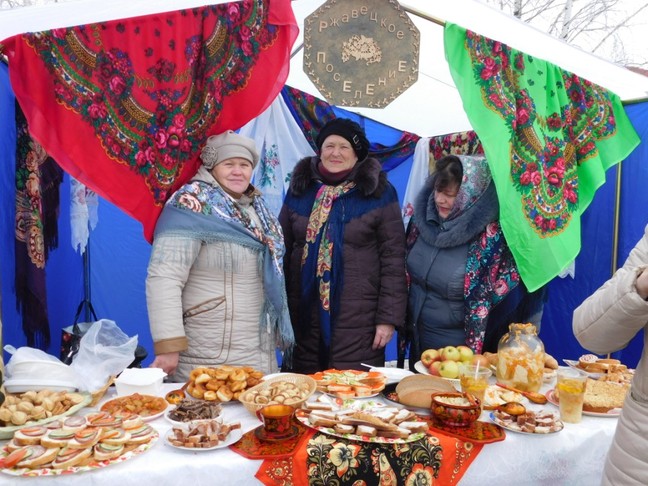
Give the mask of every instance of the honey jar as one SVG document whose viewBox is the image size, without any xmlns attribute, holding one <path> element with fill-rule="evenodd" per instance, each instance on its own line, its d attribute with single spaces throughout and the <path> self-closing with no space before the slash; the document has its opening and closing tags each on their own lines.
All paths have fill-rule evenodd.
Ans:
<svg viewBox="0 0 648 486">
<path fill-rule="evenodd" d="M 508 332 L 500 339 L 498 346 L 498 359 L 496 371 L 497 381 L 523 391 L 538 392 L 543 382 L 544 356 L 544 346 L 537 334 L 537 328 L 532 323 L 510 323 Z"/>
</svg>

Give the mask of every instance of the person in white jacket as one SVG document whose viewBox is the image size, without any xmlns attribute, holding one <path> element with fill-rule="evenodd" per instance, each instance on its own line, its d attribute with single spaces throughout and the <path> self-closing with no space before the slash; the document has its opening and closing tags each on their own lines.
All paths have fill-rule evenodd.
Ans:
<svg viewBox="0 0 648 486">
<path fill-rule="evenodd" d="M 203 366 L 230 365 L 251 366 L 264 373 L 271 373 L 278 370 L 276 346 L 285 351 L 290 349 L 294 341 L 288 310 L 283 273 L 283 257 L 285 250 L 281 226 L 250 181 L 259 157 L 253 140 L 230 131 L 209 137 L 201 154 L 202 164 L 193 178 L 172 195 L 166 203 L 156 226 L 146 285 L 147 302 L 151 332 L 156 356 L 151 366 L 162 368 L 176 382 L 186 381 L 192 369 Z"/>
<path fill-rule="evenodd" d="M 601 355 L 617 351 L 625 347 L 636 334 L 648 327 L 648 225 L 644 231 L 644 235 L 631 252 L 625 263 L 608 281 L 589 297 L 574 311 L 573 322 L 573 331 L 578 341 L 584 348 Z M 644 343 L 642 355 L 634 375 L 630 391 L 625 401 L 612 444 L 607 456 L 601 484 L 613 486 L 648 485 L 648 358 L 646 354 L 648 333 L 644 332 Z"/>
</svg>

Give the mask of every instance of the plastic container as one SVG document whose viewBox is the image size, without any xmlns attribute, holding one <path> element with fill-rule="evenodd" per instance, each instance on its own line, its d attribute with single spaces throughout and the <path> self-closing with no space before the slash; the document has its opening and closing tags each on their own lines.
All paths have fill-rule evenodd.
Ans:
<svg viewBox="0 0 648 486">
<path fill-rule="evenodd" d="M 167 375 L 161 368 L 126 368 L 115 381 L 116 392 L 118 396 L 124 396 L 136 393 L 146 395 L 161 396 L 163 379 Z"/>
<path fill-rule="evenodd" d="M 523 391 L 538 392 L 543 384 L 544 376 L 544 361 L 545 355 L 543 343 L 538 336 L 536 326 L 530 323 L 513 323 L 508 326 L 510 331 L 502 337 L 498 345 L 498 361 L 496 371 L 497 381 Z"/>
<path fill-rule="evenodd" d="M 77 390 L 77 386 L 75 382 L 62 380 L 55 380 L 33 378 L 28 378 L 8 379 L 4 382 L 4 386 L 7 392 L 12 394 L 23 393 L 29 391 L 35 391 L 48 390 L 55 391 L 72 392 Z"/>
<path fill-rule="evenodd" d="M 67 388 L 76 388 L 78 379 L 75 372 L 71 367 L 63 363 L 57 358 L 38 349 L 27 347 L 22 347 L 17 349 L 7 344 L 3 349 L 12 355 L 5 367 L 6 375 L 6 381 L 10 383 L 13 381 L 22 385 L 27 384 L 39 385 L 39 383 L 56 383 L 56 386 L 63 386 Z"/>
</svg>

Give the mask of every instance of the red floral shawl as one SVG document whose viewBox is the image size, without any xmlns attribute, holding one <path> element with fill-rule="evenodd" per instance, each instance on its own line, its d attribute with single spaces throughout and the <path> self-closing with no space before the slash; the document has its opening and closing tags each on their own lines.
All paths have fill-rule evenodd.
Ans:
<svg viewBox="0 0 648 486">
<path fill-rule="evenodd" d="M 289 0 L 244 0 L 237 2 L 14 36 L 5 41 L 4 51 L 8 56 L 11 83 L 34 138 L 40 142 L 48 154 L 71 175 L 140 221 L 149 240 L 165 200 L 197 171 L 199 149 L 209 135 L 240 127 L 263 111 L 278 94 L 288 75 L 288 59 L 297 30 Z"/>
</svg>

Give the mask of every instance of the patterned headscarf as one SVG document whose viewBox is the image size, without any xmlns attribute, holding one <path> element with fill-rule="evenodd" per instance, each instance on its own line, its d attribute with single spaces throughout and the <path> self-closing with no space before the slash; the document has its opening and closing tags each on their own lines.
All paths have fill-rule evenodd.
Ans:
<svg viewBox="0 0 648 486">
<path fill-rule="evenodd" d="M 487 163 L 484 156 L 478 155 L 456 155 L 461 161 L 463 168 L 463 175 L 461 184 L 455 200 L 454 205 L 448 216 L 448 220 L 456 218 L 471 207 L 483 194 L 487 189 L 492 180 L 492 177 Z"/>
</svg>

